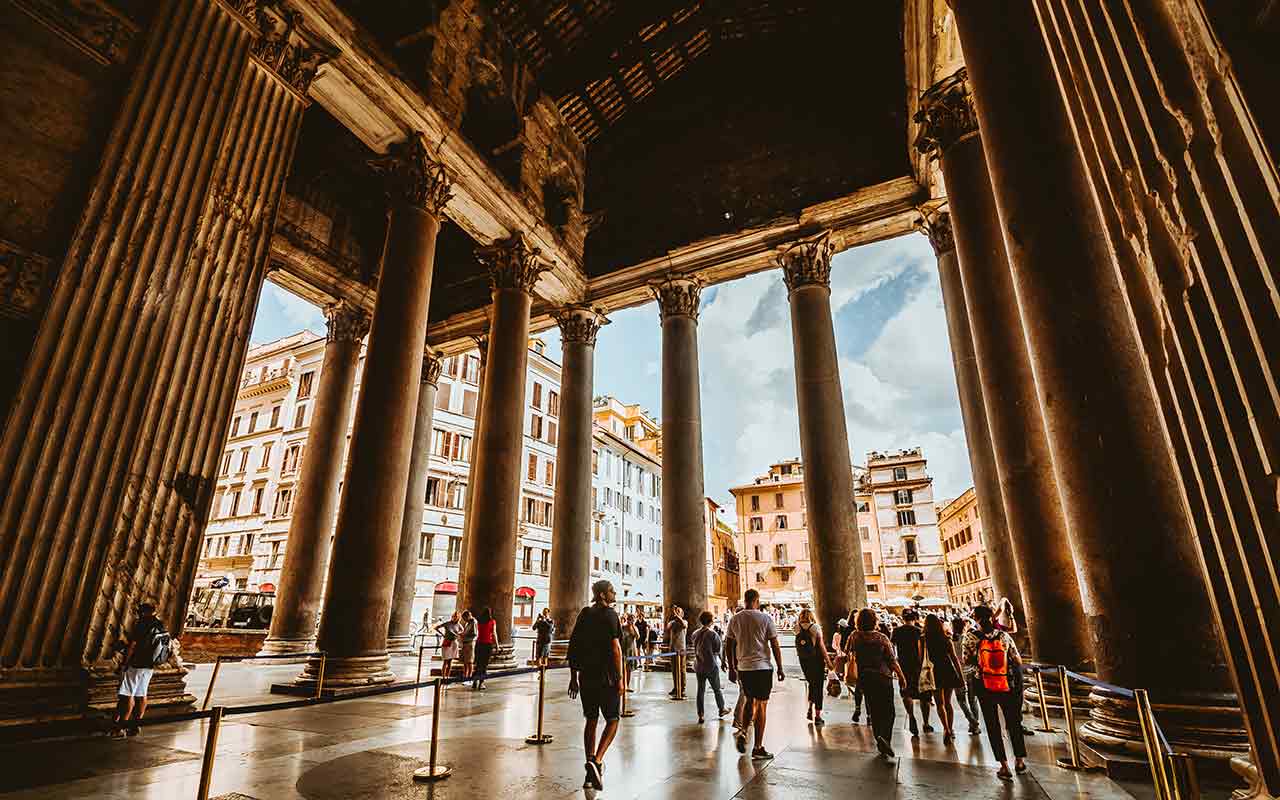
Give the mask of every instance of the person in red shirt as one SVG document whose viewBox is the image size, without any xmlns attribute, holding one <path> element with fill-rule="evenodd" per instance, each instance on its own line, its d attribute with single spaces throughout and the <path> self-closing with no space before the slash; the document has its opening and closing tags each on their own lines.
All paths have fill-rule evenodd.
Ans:
<svg viewBox="0 0 1280 800">
<path fill-rule="evenodd" d="M 496 634 L 496 622 L 490 608 L 485 608 L 477 617 L 476 665 L 474 675 L 473 690 L 484 690 L 484 680 L 488 665 L 497 643 Z"/>
</svg>

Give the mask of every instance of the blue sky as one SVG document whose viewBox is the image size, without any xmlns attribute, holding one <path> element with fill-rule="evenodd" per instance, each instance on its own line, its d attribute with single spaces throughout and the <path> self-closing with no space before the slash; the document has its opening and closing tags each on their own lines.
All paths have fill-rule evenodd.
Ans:
<svg viewBox="0 0 1280 800">
<path fill-rule="evenodd" d="M 960 413 L 934 254 L 924 235 L 911 235 L 842 252 L 832 260 L 832 301 L 851 453 L 855 463 L 863 463 L 867 451 L 923 446 L 939 499 L 957 496 L 972 484 Z M 788 303 L 780 272 L 772 270 L 704 290 L 700 315 L 699 342 L 704 430 L 705 487 L 708 495 L 725 504 L 731 499 L 727 489 L 764 472 L 773 461 L 800 455 Z M 657 416 L 661 413 L 660 374 L 660 329 L 656 306 L 651 304 L 614 313 L 598 339 L 595 368 L 595 394 L 611 394 L 626 402 L 639 402 Z M 256 344 L 306 328 L 324 332 L 320 310 L 270 283 L 265 285 L 252 338 Z M 551 356 L 559 358 L 559 332 L 553 329 L 544 334 Z"/>
</svg>

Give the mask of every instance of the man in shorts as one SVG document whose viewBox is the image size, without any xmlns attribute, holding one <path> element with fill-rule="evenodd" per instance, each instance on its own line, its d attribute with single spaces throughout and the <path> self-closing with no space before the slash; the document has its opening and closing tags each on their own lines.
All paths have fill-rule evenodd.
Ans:
<svg viewBox="0 0 1280 800">
<path fill-rule="evenodd" d="M 583 740 L 586 757 L 584 788 L 603 789 L 604 757 L 616 734 L 619 722 L 621 698 L 625 689 L 621 643 L 621 623 L 612 606 L 616 598 L 614 587 L 609 580 L 601 580 L 592 585 L 592 605 L 580 611 L 571 634 L 568 653 L 570 680 L 568 691 L 570 698 L 580 697 L 585 719 Z M 605 720 L 605 728 L 596 744 L 596 723 L 601 714 Z"/>
<path fill-rule="evenodd" d="M 167 636 L 163 625 L 156 616 L 156 608 L 153 603 L 144 601 L 137 606 L 135 623 L 126 636 L 126 640 L 116 646 L 124 651 L 117 706 L 114 718 L 117 727 L 110 733 L 113 738 L 138 735 L 139 727 L 135 723 L 143 718 L 146 709 L 148 688 L 155 669 L 153 641 L 158 633 Z"/>
<path fill-rule="evenodd" d="M 782 658 L 775 625 L 771 617 L 759 610 L 759 592 L 750 588 L 744 595 L 745 609 L 735 615 L 729 623 L 725 646 L 731 682 L 740 682 L 741 690 L 748 698 L 743 715 L 743 725 L 734 738 L 740 753 L 746 753 L 746 727 L 754 721 L 755 737 L 752 759 L 765 760 L 774 757 L 764 747 L 764 736 L 767 718 L 767 706 L 774 677 L 774 664 L 778 681 L 784 681 Z"/>
</svg>

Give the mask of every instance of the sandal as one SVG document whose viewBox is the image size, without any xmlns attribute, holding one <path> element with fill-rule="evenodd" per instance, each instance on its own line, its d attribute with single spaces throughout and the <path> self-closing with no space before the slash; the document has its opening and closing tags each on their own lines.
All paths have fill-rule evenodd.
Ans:
<svg viewBox="0 0 1280 800">
<path fill-rule="evenodd" d="M 1002 780 L 1012 780 L 1012 774 L 1009 770 L 1007 766 L 1002 766 L 996 773 L 997 777 Z"/>
</svg>

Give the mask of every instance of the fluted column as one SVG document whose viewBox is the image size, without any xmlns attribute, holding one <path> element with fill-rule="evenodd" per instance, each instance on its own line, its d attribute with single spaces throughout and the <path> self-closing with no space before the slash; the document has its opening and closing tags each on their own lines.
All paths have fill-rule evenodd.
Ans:
<svg viewBox="0 0 1280 800">
<path fill-rule="evenodd" d="M 959 252 L 957 280 L 961 303 L 967 306 L 976 361 L 998 476 L 998 491 L 1023 580 L 1023 597 L 1034 657 L 1039 661 L 1081 669 L 1091 664 L 1073 556 L 1025 341 L 1018 333 L 1023 327 L 1002 237 L 966 76 L 964 69 L 931 88 L 922 99 L 923 132 L 918 146 L 940 158 Z"/>
<path fill-rule="evenodd" d="M 432 440 L 433 414 L 439 380 L 443 365 L 443 358 L 437 353 L 428 349 L 423 356 L 421 380 L 414 429 L 410 470 L 395 577 L 394 591 L 387 637 L 387 649 L 392 652 L 412 652 L 411 626 L 416 589 L 419 551 L 425 506 L 425 494 L 428 480 Z"/>
<path fill-rule="evenodd" d="M 489 269 L 492 300 L 491 325 L 470 485 L 471 499 L 460 581 L 460 606 L 477 613 L 489 607 L 496 618 L 499 642 L 509 642 L 511 633 L 525 412 L 524 405 L 530 316 L 532 293 L 540 273 L 549 268 L 521 236 L 516 236 L 477 251 Z"/>
<path fill-rule="evenodd" d="M 549 584 L 549 606 L 559 638 L 568 638 L 579 610 L 589 603 L 592 511 L 591 498 L 591 459 L 593 436 L 593 396 L 594 350 L 599 328 L 609 322 L 598 310 L 589 306 L 575 305 L 557 311 L 555 316 L 561 330 L 562 368 L 559 439 L 557 445 L 557 473 L 552 532 L 552 545 Z"/>
<path fill-rule="evenodd" d="M 695 620 L 706 605 L 706 540 L 703 516 L 705 505 L 697 330 L 701 285 L 696 278 L 671 276 L 651 287 L 659 306 L 662 330 L 662 552 L 664 601 L 667 607 L 676 604 L 685 609 L 687 620 Z"/>
<path fill-rule="evenodd" d="M 450 181 L 442 166 L 427 153 L 417 133 L 370 164 L 386 177 L 390 207 L 388 231 L 338 515 L 317 646 L 326 653 L 325 686 L 344 687 L 392 681 L 394 676 L 388 667 L 387 638 L 413 450 L 436 241 L 444 209 L 450 198 Z M 319 671 L 321 661 L 313 657 L 295 684 L 310 687 Z"/>
<path fill-rule="evenodd" d="M 810 561 L 815 611 L 824 630 L 836 630 L 835 622 L 868 603 L 857 521 L 851 461 L 830 298 L 830 269 L 834 248 L 828 231 L 793 243 L 779 251 L 777 258 L 789 296 L 809 550 L 817 556 Z"/>
<path fill-rule="evenodd" d="M 966 443 L 982 525 L 989 572 L 996 596 L 1008 598 L 1025 623 L 1026 608 L 1016 559 L 1002 500 L 1000 483 L 986 411 L 985 392 L 979 374 L 970 315 L 964 296 L 950 213 L 946 211 L 937 211 L 921 220 L 921 226 L 927 235 L 936 254 L 953 364 L 965 433 Z M 1026 645 L 1025 624 L 1016 635 L 1020 645 Z"/>
<path fill-rule="evenodd" d="M 964 52 L 1036 390 L 1079 579 L 1091 648 L 1101 677 L 1112 684 L 1149 688 L 1161 724 L 1175 748 L 1220 756 L 1244 746 L 1244 736 L 1218 638 L 1211 632 L 1212 613 L 1170 451 L 1148 372 L 1091 186 L 1084 172 L 1033 8 L 1028 3 L 955 0 L 953 7 Z M 1095 689 L 1096 702 L 1083 735 L 1096 744 L 1139 749 L 1141 740 L 1130 701 Z"/>
<path fill-rule="evenodd" d="M 0 655 L 8 686 L 22 687 L 15 694 L 0 690 L 4 717 L 20 719 L 34 707 L 46 715 L 114 703 L 112 645 L 140 599 L 154 597 L 170 630 L 180 631 L 207 514 L 218 454 L 229 422 L 278 206 L 311 80 L 323 59 L 310 36 L 269 9 L 249 19 L 212 0 L 159 3 L 28 362 L 0 446 L 0 550 L 6 553 L 0 585 L 0 617 L 6 621 Z M 189 702 L 176 659 L 152 681 L 153 703 Z"/>
<path fill-rule="evenodd" d="M 326 309 L 328 335 L 301 468 L 270 631 L 261 651 L 263 655 L 311 652 L 315 647 L 316 625 L 319 618 L 332 530 L 338 505 L 338 492 L 351 417 L 352 397 L 362 341 L 369 329 L 369 315 L 342 301 Z"/>
</svg>

